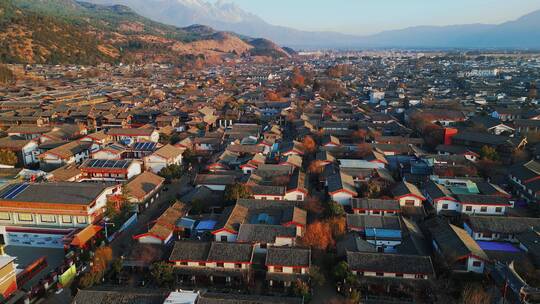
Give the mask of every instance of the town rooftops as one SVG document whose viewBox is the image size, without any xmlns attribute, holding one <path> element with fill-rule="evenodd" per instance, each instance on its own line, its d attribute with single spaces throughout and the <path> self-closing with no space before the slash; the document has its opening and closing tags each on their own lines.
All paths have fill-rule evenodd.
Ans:
<svg viewBox="0 0 540 304">
<path fill-rule="evenodd" d="M 499 233 L 506 234 L 518 234 L 532 229 L 540 230 L 540 218 L 516 217 L 485 216 L 478 216 L 470 215 L 465 221 L 470 228 L 475 232 Z"/>
<path fill-rule="evenodd" d="M 352 227 L 366 229 L 373 229 L 396 230 L 401 230 L 401 222 L 399 216 L 378 216 L 358 214 L 347 214 L 347 226 Z"/>
<path fill-rule="evenodd" d="M 211 262 L 252 263 L 253 252 L 253 248 L 251 244 L 234 243 L 224 242 L 211 242 L 189 241 L 177 241 L 175 244 L 169 259 L 171 261 L 191 261 L 196 262 L 200 261 Z"/>
<path fill-rule="evenodd" d="M 351 270 L 366 272 L 387 273 L 414 274 L 421 274 L 430 276 L 434 275 L 434 270 L 430 256 L 408 255 L 384 253 L 358 252 L 347 252 L 347 261 Z"/>
<path fill-rule="evenodd" d="M 152 128 L 113 128 L 108 131 L 108 135 L 113 136 L 129 136 L 127 137 L 134 136 L 151 136 L 152 134 L 155 130 Z"/>
<path fill-rule="evenodd" d="M 79 168 L 84 172 L 90 172 L 97 171 L 101 172 L 103 170 L 112 171 L 110 170 L 117 171 L 127 171 L 130 166 L 133 162 L 132 160 L 109 160 L 91 159 L 87 159 Z"/>
<path fill-rule="evenodd" d="M 427 222 L 426 226 L 430 232 L 433 239 L 436 243 L 442 254 L 445 258 L 453 263 L 454 262 L 468 256 L 473 256 L 485 260 L 489 260 L 485 253 L 472 237 L 463 229 L 449 223 L 445 219 L 435 218 Z"/>
<path fill-rule="evenodd" d="M 153 153 L 153 154 L 161 157 L 165 159 L 170 159 L 175 158 L 183 154 L 185 150 L 184 148 L 181 148 L 173 146 L 169 144 L 160 148 Z"/>
<path fill-rule="evenodd" d="M 104 183 L 80 183 L 61 182 L 57 183 L 35 183 L 31 184 L 25 183 L 15 184 L 4 189 L 0 194 L 0 202 L 4 203 L 9 202 L 40 203 L 65 204 L 84 205 L 90 205 L 102 193 L 108 188 L 115 186 L 114 184 Z M 26 207 L 31 208 L 31 204 Z"/>
<path fill-rule="evenodd" d="M 353 198 L 351 201 L 352 208 L 362 210 L 379 210 L 392 211 L 396 211 L 400 210 L 399 202 L 397 200 L 387 199 L 381 199 L 359 198 Z"/>
<path fill-rule="evenodd" d="M 149 171 L 145 171 L 126 184 L 126 188 L 128 189 L 128 193 L 129 195 L 138 199 L 143 199 L 150 193 L 154 191 L 163 184 L 165 179 Z"/>
<path fill-rule="evenodd" d="M 406 181 L 403 181 L 399 183 L 392 189 L 392 194 L 396 197 L 402 197 L 410 195 L 412 195 L 422 200 L 425 200 L 425 198 L 417 187 L 413 184 Z"/>
<path fill-rule="evenodd" d="M 505 197 L 491 195 L 469 194 L 457 194 L 456 197 L 461 204 L 484 205 L 493 205 L 510 206 L 509 199 Z"/>
<path fill-rule="evenodd" d="M 295 238 L 296 236 L 296 227 L 288 227 L 279 225 L 251 224 L 245 223 L 240 226 L 240 228 L 238 233 L 237 242 L 264 243 L 274 243 L 276 238 L 276 237 Z"/>
<path fill-rule="evenodd" d="M 297 267 L 311 267 L 311 253 L 310 249 L 297 248 L 291 247 L 269 247 L 266 257 L 266 266 L 274 266 Z"/>
</svg>

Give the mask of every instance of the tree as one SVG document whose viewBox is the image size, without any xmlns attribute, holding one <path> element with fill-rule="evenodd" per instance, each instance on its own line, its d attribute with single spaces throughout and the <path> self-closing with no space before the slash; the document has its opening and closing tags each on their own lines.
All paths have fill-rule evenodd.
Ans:
<svg viewBox="0 0 540 304">
<path fill-rule="evenodd" d="M 317 215 L 319 215 L 323 213 L 325 209 L 321 201 L 317 197 L 313 196 L 308 196 L 304 202 L 304 209 Z"/>
<path fill-rule="evenodd" d="M 151 275 L 154 280 L 155 280 L 156 284 L 162 287 L 169 285 L 174 281 L 174 270 L 173 265 L 169 263 L 164 261 L 160 261 L 153 264 L 152 263 L 151 270 Z"/>
<path fill-rule="evenodd" d="M 168 166 L 160 170 L 161 171 L 157 174 L 165 178 L 169 182 L 174 179 L 178 179 L 182 177 L 183 174 L 182 165 L 172 164 Z"/>
<path fill-rule="evenodd" d="M 323 171 L 324 170 L 325 162 L 318 160 L 313 160 L 308 167 L 307 171 L 312 174 L 316 175 L 320 175 Z"/>
<path fill-rule="evenodd" d="M 485 289 L 477 284 L 473 285 L 470 285 L 466 286 L 462 294 L 462 303 L 465 304 L 487 304 L 492 303 L 492 299 L 490 294 L 487 293 Z"/>
<path fill-rule="evenodd" d="M 172 145 L 174 145 L 180 141 L 181 140 L 179 135 L 176 133 L 175 133 L 171 135 L 169 139 L 169 143 Z"/>
<path fill-rule="evenodd" d="M 313 137 L 309 136 L 305 136 L 302 142 L 305 150 L 308 153 L 312 153 L 316 152 L 317 149 L 317 145 Z"/>
<path fill-rule="evenodd" d="M 16 154 L 13 152 L 9 150 L 5 150 L 4 149 L 0 150 L 0 164 L 5 165 L 11 166 L 15 166 L 18 162 L 18 158 Z"/>
<path fill-rule="evenodd" d="M 239 199 L 245 198 L 249 198 L 253 195 L 249 187 L 244 184 L 236 183 L 231 185 L 227 185 L 225 189 L 224 198 L 227 201 L 231 202 L 235 202 Z"/>
<path fill-rule="evenodd" d="M 357 145 L 356 156 L 361 158 L 366 157 L 371 154 L 373 150 L 372 146 L 368 143 L 362 143 Z"/>
<path fill-rule="evenodd" d="M 480 155 L 481 159 L 486 160 L 497 161 L 499 160 L 499 156 L 495 148 L 488 146 L 483 146 L 480 151 Z"/>
<path fill-rule="evenodd" d="M 342 261 L 336 265 L 333 270 L 333 275 L 335 280 L 338 281 L 344 281 L 348 276 L 352 275 L 352 272 L 350 271 L 348 263 L 344 261 Z"/>
<path fill-rule="evenodd" d="M 326 222 L 329 226 L 331 230 L 334 240 L 338 239 L 339 238 L 345 234 L 346 228 L 346 218 L 342 216 L 338 216 L 340 217 L 334 217 L 326 220 Z"/>
<path fill-rule="evenodd" d="M 342 216 L 346 213 L 345 212 L 342 205 L 334 201 L 329 201 L 326 205 L 325 215 L 329 218 L 338 216 Z"/>
<path fill-rule="evenodd" d="M 303 297 L 304 301 L 309 302 L 311 296 L 310 291 L 310 289 L 307 283 L 299 279 L 298 279 L 293 283 L 292 290 L 294 295 L 299 297 Z"/>
<path fill-rule="evenodd" d="M 334 241 L 332 236 L 332 232 L 328 224 L 320 221 L 317 221 L 309 225 L 308 225 L 305 233 L 301 240 L 301 243 L 307 246 L 310 246 L 317 249 L 324 250 L 328 249 L 329 247 L 334 245 Z"/>
<path fill-rule="evenodd" d="M 316 286 L 320 286 L 324 285 L 325 281 L 325 277 L 324 276 L 321 272 L 319 267 L 317 266 L 311 266 L 309 269 L 309 274 L 311 283 Z"/>
</svg>

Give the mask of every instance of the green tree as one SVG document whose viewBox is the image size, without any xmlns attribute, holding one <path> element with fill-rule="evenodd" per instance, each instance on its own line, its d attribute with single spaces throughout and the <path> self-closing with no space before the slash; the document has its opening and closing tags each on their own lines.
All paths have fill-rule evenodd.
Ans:
<svg viewBox="0 0 540 304">
<path fill-rule="evenodd" d="M 481 159 L 486 159 L 494 161 L 498 161 L 499 159 L 499 155 L 496 150 L 495 148 L 487 146 L 483 146 L 480 151 L 480 155 Z"/>
<path fill-rule="evenodd" d="M 18 159 L 17 155 L 13 152 L 9 150 L 0 150 L 0 164 L 4 165 L 13 166 L 14 166 L 18 163 Z"/>
<path fill-rule="evenodd" d="M 336 265 L 333 270 L 333 275 L 335 280 L 338 281 L 342 281 L 352 274 L 349 268 L 348 262 L 342 261 Z"/>
<path fill-rule="evenodd" d="M 319 267 L 317 266 L 311 266 L 309 269 L 309 276 L 312 283 L 316 286 L 322 286 L 325 282 L 325 278 L 323 274 L 321 272 Z"/>
<path fill-rule="evenodd" d="M 326 206 L 325 215 L 330 218 L 331 217 L 337 217 L 341 216 L 345 214 L 345 212 L 342 205 L 334 201 L 329 201 Z"/>
<path fill-rule="evenodd" d="M 164 287 L 162 286 L 170 285 L 174 280 L 174 269 L 172 264 L 162 261 L 161 261 L 153 264 L 152 263 L 151 270 L 151 275 L 152 277 L 158 285 Z"/>
<path fill-rule="evenodd" d="M 179 135 L 176 133 L 175 133 L 171 135 L 169 139 L 169 143 L 172 145 L 174 145 L 180 141 L 181 140 Z"/>
<path fill-rule="evenodd" d="M 247 198 L 251 197 L 252 193 L 249 187 L 243 184 L 237 183 L 231 185 L 227 185 L 225 190 L 224 197 L 226 201 L 233 202 L 237 201 L 238 199 Z"/>
<path fill-rule="evenodd" d="M 299 297 L 303 297 L 305 302 L 309 302 L 311 298 L 310 289 L 307 283 L 306 283 L 299 279 L 298 279 L 293 283 L 292 287 L 292 291 L 294 295 Z"/>
<path fill-rule="evenodd" d="M 163 177 L 169 182 L 174 179 L 180 179 L 183 174 L 182 165 L 172 164 L 162 169 L 162 170 L 157 174 Z"/>
</svg>

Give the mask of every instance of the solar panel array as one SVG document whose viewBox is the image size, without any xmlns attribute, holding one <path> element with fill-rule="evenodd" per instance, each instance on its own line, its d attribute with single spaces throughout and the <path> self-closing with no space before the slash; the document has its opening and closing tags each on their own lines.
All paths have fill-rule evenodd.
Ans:
<svg viewBox="0 0 540 304">
<path fill-rule="evenodd" d="M 1 198 L 4 199 L 12 199 L 14 198 L 28 188 L 29 184 L 25 183 L 21 184 L 19 184 L 11 186 L 8 190 L 1 195 Z"/>
<path fill-rule="evenodd" d="M 90 168 L 112 168 L 123 169 L 128 167 L 130 163 L 130 161 L 126 160 L 106 160 L 94 159 L 90 159 L 85 163 L 83 167 Z"/>
<path fill-rule="evenodd" d="M 157 144 L 153 142 L 138 142 L 133 145 L 133 150 L 142 151 L 154 151 L 156 147 Z"/>
</svg>

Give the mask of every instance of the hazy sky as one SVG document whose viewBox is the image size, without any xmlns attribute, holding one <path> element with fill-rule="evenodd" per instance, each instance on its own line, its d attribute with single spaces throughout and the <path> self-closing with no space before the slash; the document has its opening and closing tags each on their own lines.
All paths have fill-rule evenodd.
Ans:
<svg viewBox="0 0 540 304">
<path fill-rule="evenodd" d="M 540 9 L 540 0 L 535 0 L 227 0 L 237 3 L 240 7 L 261 17 L 272 24 L 281 25 L 307 30 L 329 30 L 359 34 L 368 34 L 390 29 L 398 29 L 418 25 L 443 25 L 473 23 L 499 23 L 517 18 L 532 11 Z"/>
</svg>

